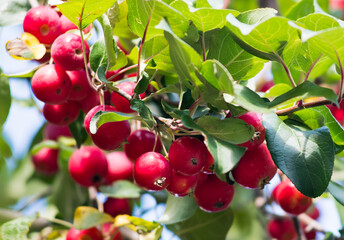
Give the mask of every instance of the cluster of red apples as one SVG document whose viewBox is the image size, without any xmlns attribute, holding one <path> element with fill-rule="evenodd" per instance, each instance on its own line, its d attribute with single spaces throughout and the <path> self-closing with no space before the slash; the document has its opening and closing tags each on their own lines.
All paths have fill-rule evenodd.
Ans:
<svg viewBox="0 0 344 240">
<path fill-rule="evenodd" d="M 82 38 L 78 35 L 67 31 L 77 28 L 66 17 L 61 16 L 52 8 L 45 6 L 39 6 L 30 10 L 25 17 L 23 25 L 24 31 L 32 34 L 50 50 L 51 59 L 49 63 L 39 68 L 33 76 L 31 82 L 32 89 L 36 97 L 45 103 L 43 109 L 44 116 L 48 122 L 44 133 L 45 139 L 57 140 L 60 136 L 72 137 L 67 126 L 78 118 L 79 114 L 84 114 L 84 126 L 94 145 L 83 146 L 74 151 L 69 161 L 69 171 L 72 178 L 79 184 L 85 187 L 98 187 L 102 185 L 110 185 L 119 180 L 134 180 L 136 184 L 148 191 L 159 191 L 165 189 L 171 194 L 177 197 L 193 196 L 200 208 L 208 212 L 217 212 L 226 209 L 232 201 L 234 194 L 234 184 L 220 180 L 215 173 L 215 161 L 204 141 L 192 136 L 185 136 L 177 138 L 170 146 L 164 157 L 161 153 L 163 145 L 159 137 L 153 132 L 143 129 L 137 129 L 131 133 L 130 121 L 109 122 L 102 125 L 98 128 L 96 133 L 91 133 L 90 128 L 91 120 L 96 113 L 100 111 L 129 113 L 136 114 L 130 107 L 130 102 L 116 92 L 111 92 L 111 101 L 106 105 L 100 105 L 98 93 L 92 88 L 85 67 L 88 63 L 89 47 L 86 41 L 82 42 Z M 265 142 L 265 130 L 261 122 L 261 114 L 249 112 L 237 117 L 255 128 L 255 134 L 251 140 L 239 145 L 247 148 L 245 153 L 231 173 L 235 182 L 244 187 L 254 189 L 262 189 L 272 178 L 276 174 L 277 170 Z M 287 213 L 295 215 L 305 212 L 311 204 L 312 200 L 299 192 L 290 181 L 286 180 L 279 185 L 274 192 L 274 198 Z M 50 176 L 58 171 L 58 159 L 59 149 L 49 148 L 42 148 L 32 159 L 37 171 Z M 130 214 L 131 208 L 128 199 L 117 199 L 109 198 L 104 204 L 104 211 L 114 216 L 121 214 Z M 81 230 L 72 229 L 68 232 L 67 239 L 76 239 L 84 234 L 95 239 L 102 239 L 102 235 L 97 228 Z M 119 83 L 116 87 L 123 90 L 129 95 L 133 95 L 136 83 L 128 81 Z M 278 222 L 269 224 L 269 229 L 275 229 L 280 226 Z M 295 239 L 293 238 L 281 238 L 271 233 L 272 237 L 279 239 Z M 123 146 L 124 151 L 112 151 Z M 108 79 L 115 72 L 107 72 Z M 116 235 L 114 239 L 120 239 L 120 235 Z M 144 98 L 145 94 L 141 94 L 139 98 Z"/>
</svg>

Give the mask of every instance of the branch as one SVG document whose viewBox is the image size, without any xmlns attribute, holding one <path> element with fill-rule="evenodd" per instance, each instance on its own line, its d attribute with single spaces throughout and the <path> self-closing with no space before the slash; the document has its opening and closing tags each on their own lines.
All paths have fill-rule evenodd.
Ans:
<svg viewBox="0 0 344 240">
<path fill-rule="evenodd" d="M 280 61 L 280 62 L 285 70 L 290 81 L 293 87 L 295 88 L 296 86 L 295 82 L 290 71 L 290 70 L 285 63 L 282 58 L 279 57 Z"/>
<path fill-rule="evenodd" d="M 289 108 L 284 109 L 280 110 L 277 110 L 275 113 L 280 116 L 283 116 L 288 115 L 299 110 L 325 105 L 332 104 L 332 102 L 328 100 L 318 100 L 313 102 L 305 103 L 302 105 L 296 105 Z"/>
<path fill-rule="evenodd" d="M 343 67 L 339 56 L 336 50 L 335 52 L 338 60 L 339 68 L 340 66 L 341 75 L 340 88 L 338 94 L 338 102 L 339 104 L 342 100 L 343 89 L 344 77 L 344 72 Z"/>
</svg>

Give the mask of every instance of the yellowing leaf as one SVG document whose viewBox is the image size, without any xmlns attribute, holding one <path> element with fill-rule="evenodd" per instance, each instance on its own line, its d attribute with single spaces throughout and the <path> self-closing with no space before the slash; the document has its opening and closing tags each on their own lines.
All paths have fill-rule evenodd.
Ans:
<svg viewBox="0 0 344 240">
<path fill-rule="evenodd" d="M 91 228 L 91 227 L 106 223 L 107 222 L 112 222 L 113 218 L 109 215 L 105 213 L 98 211 L 98 209 L 91 207 L 84 206 L 80 206 L 75 210 L 74 217 L 74 226 L 78 229 L 84 229 Z"/>
<path fill-rule="evenodd" d="M 37 38 L 33 35 L 29 33 L 22 33 L 20 38 L 15 39 L 11 40 L 6 43 L 6 49 L 9 54 L 14 58 L 18 60 L 30 60 L 34 59 L 38 60 L 40 59 L 45 55 L 46 51 L 44 44 L 41 44 Z"/>
</svg>

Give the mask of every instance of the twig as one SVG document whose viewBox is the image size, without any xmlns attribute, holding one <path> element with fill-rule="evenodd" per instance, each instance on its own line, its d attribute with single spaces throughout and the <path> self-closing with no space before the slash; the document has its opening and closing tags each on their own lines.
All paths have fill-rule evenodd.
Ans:
<svg viewBox="0 0 344 240">
<path fill-rule="evenodd" d="M 202 49 L 203 57 L 203 61 L 206 61 L 206 56 L 205 41 L 205 34 L 206 33 L 202 32 Z"/>
<path fill-rule="evenodd" d="M 290 82 L 295 89 L 296 85 L 293 78 L 289 68 L 287 66 L 283 60 L 283 59 L 280 58 L 280 62 L 285 70 L 290 81 Z"/>
<path fill-rule="evenodd" d="M 315 230 L 319 232 L 326 233 L 326 232 L 318 222 L 305 213 L 301 213 L 303 214 L 299 214 L 297 217 L 300 221 L 306 224 L 308 226 L 305 229 L 306 232 L 313 231 L 311 230 Z"/>
<path fill-rule="evenodd" d="M 328 100 L 319 100 L 317 101 L 306 103 L 301 104 L 303 105 L 295 105 L 291 107 L 285 109 L 279 110 L 278 109 L 275 113 L 280 116 L 283 116 L 288 115 L 299 110 L 305 109 L 306 108 L 310 108 L 319 106 L 331 104 L 332 102 Z"/>
<path fill-rule="evenodd" d="M 344 73 L 343 67 L 339 56 L 336 50 L 335 52 L 338 60 L 339 68 L 340 66 L 341 77 L 340 86 L 338 94 L 338 102 L 339 104 L 342 100 L 343 94 Z"/>
<path fill-rule="evenodd" d="M 321 58 L 323 55 L 322 53 L 312 64 L 308 70 L 305 76 L 304 81 L 304 82 L 307 81 L 311 72 L 317 63 Z"/>
</svg>

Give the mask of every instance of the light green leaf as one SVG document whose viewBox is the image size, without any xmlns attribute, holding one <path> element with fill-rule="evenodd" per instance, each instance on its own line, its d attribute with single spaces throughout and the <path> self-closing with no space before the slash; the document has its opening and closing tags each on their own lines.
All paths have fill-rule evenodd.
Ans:
<svg viewBox="0 0 344 240">
<path fill-rule="evenodd" d="M 75 227 L 76 228 L 81 230 L 82 229 L 87 229 L 108 222 L 112 222 L 113 218 L 108 214 L 101 212 L 97 209 L 92 207 L 82 206 L 80 206 L 75 210 L 73 223 Z"/>
<path fill-rule="evenodd" d="M 63 15 L 64 15 L 77 26 L 79 27 L 79 23 L 81 19 L 81 29 L 85 28 L 104 13 L 111 7 L 114 5 L 117 0 L 100 0 L 96 1 L 88 0 L 71 0 L 57 6 L 61 11 Z"/>
<path fill-rule="evenodd" d="M 274 17 L 274 10 L 266 9 L 268 10 L 261 9 L 247 12 L 240 15 L 236 19 L 234 15 L 230 14 L 226 17 L 228 22 L 227 26 L 235 37 L 235 39 L 240 46 L 250 53 L 261 58 L 279 62 L 283 62 L 288 66 L 290 65 L 298 53 L 301 43 L 297 30 L 289 25 L 289 19 L 281 17 Z"/>
<path fill-rule="evenodd" d="M 274 161 L 277 166 L 294 184 L 299 191 L 305 195 L 313 198 L 321 195 L 326 189 L 331 178 L 334 162 L 334 145 L 328 128 L 324 126 L 315 130 L 307 131 L 301 131 L 286 124 L 274 114 L 263 114 L 263 124 L 266 130 L 266 139 L 269 150 Z"/>
<path fill-rule="evenodd" d="M 300 18 L 315 12 L 319 11 L 323 11 L 319 5 L 318 6 L 317 0 L 302 0 L 300 1 L 291 7 L 286 15 L 286 17 L 292 20 L 296 20 Z M 327 4 L 326 8 L 328 6 L 328 2 Z"/>
<path fill-rule="evenodd" d="M 136 185 L 129 181 L 125 180 L 119 180 L 114 182 L 111 186 L 101 186 L 100 189 L 103 194 L 110 197 L 117 198 L 139 198 L 143 190 Z"/>
<path fill-rule="evenodd" d="M 203 116 L 196 122 L 199 126 L 206 130 L 207 133 L 217 138 L 230 143 L 237 144 L 243 143 L 251 139 L 254 133 L 254 128 L 243 121 L 239 119 L 234 118 L 230 118 L 220 119 L 216 117 L 212 116 Z"/>
<path fill-rule="evenodd" d="M 39 143 L 34 146 L 33 147 L 31 151 L 31 154 L 34 155 L 38 153 L 42 148 L 46 148 L 57 149 L 59 146 L 57 142 L 52 140 L 46 140 L 44 141 L 43 141 Z"/>
<path fill-rule="evenodd" d="M 26 217 L 21 217 L 5 223 L 1 226 L 0 237 L 0 239 L 5 240 L 12 240 L 17 239 L 24 240 L 28 239 L 27 235 L 29 231 L 31 225 L 34 220 L 34 218 Z"/>
<path fill-rule="evenodd" d="M 282 83 L 278 83 L 280 84 L 276 84 L 269 89 L 264 95 L 264 97 L 269 98 L 274 98 L 279 96 L 291 90 L 293 88 L 290 85 Z"/>
<path fill-rule="evenodd" d="M 328 186 L 328 190 L 335 199 L 343 206 L 344 206 L 344 186 L 337 183 L 331 180 Z"/>
<path fill-rule="evenodd" d="M 312 109 L 302 109 L 302 110 L 295 112 L 287 117 L 289 118 L 287 119 L 291 119 L 299 122 L 308 126 L 309 128 L 314 130 L 319 128 L 325 125 L 325 119 L 323 115 L 319 112 L 315 111 Z"/>
<path fill-rule="evenodd" d="M 221 91 L 225 93 L 233 95 L 233 89 L 232 82 L 234 81 L 231 75 L 228 71 L 219 61 L 215 60 L 208 60 L 202 63 L 202 68 L 201 72 L 204 77 L 212 86 Z"/>
<path fill-rule="evenodd" d="M 134 116 L 132 115 L 127 114 L 119 112 L 99 111 L 92 117 L 90 124 L 90 132 L 93 134 L 95 134 L 100 126 L 106 123 L 111 122 L 115 122 L 128 120 L 134 118 Z"/>
<path fill-rule="evenodd" d="M 166 204 L 165 212 L 159 220 L 160 223 L 168 225 L 173 224 L 180 222 L 182 222 L 190 218 L 195 212 L 198 206 L 197 205 L 194 200 L 192 196 L 178 197 L 173 197 L 175 196 L 169 194 Z"/>
<path fill-rule="evenodd" d="M 283 94 L 275 98 L 272 102 L 268 103 L 268 106 L 271 108 L 281 104 L 284 102 L 289 100 L 293 98 L 299 97 L 300 99 L 304 99 L 312 97 L 324 97 L 329 100 L 335 103 L 337 103 L 337 96 L 333 91 L 332 89 L 326 88 L 321 87 L 311 82 L 307 81 L 303 83 Z"/>
<path fill-rule="evenodd" d="M 2 71 L 0 68 L 0 103 L 1 101 L 0 108 L 0 129 L 5 122 L 9 113 L 10 108 L 11 104 L 11 95 L 9 83 L 9 78 L 4 76 L 2 76 Z"/>
<path fill-rule="evenodd" d="M 187 220 L 180 223 L 175 224 L 166 226 L 167 228 L 174 232 L 180 239 L 185 240 L 215 239 L 225 239 L 227 233 L 233 221 L 233 214 L 231 209 L 227 209 L 227 210 L 216 213 L 207 213 L 199 209 L 198 208 L 196 212 L 192 217 Z M 211 229 L 211 231 L 208 230 Z"/>
<path fill-rule="evenodd" d="M 343 126 L 341 126 L 333 116 L 328 108 L 324 106 L 320 106 L 318 107 L 312 108 L 312 110 L 317 112 L 321 114 L 324 118 L 325 122 L 325 126 L 326 126 L 329 128 L 331 136 L 332 136 L 333 142 L 339 145 L 344 145 L 344 130 Z"/>
<path fill-rule="evenodd" d="M 171 6 L 178 10 L 180 12 L 196 26 L 198 30 L 204 32 L 212 30 L 217 28 L 221 28 L 225 26 L 226 22 L 226 16 L 230 13 L 236 16 L 240 13 L 234 10 L 226 9 L 203 8 L 196 9 L 189 5 L 184 1 L 178 0 L 171 3 Z"/>
<path fill-rule="evenodd" d="M 256 57 L 252 55 L 240 47 L 234 40 L 228 28 L 225 27 L 211 35 L 209 46 L 209 51 L 207 55 L 207 59 L 216 59 L 222 63 L 228 70 L 234 79 L 235 80 L 248 80 L 256 75 L 260 72 L 263 67 L 266 60 Z"/>
</svg>

